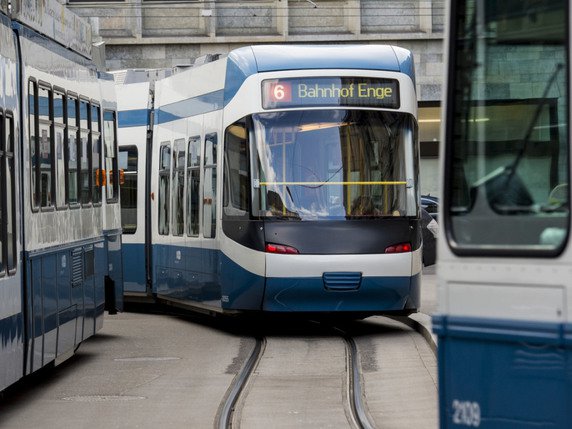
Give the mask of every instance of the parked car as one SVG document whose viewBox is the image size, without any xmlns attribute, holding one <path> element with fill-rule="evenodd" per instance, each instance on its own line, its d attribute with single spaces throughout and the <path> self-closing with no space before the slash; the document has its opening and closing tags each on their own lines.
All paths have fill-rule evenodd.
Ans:
<svg viewBox="0 0 572 429">
<path fill-rule="evenodd" d="M 421 195 L 421 207 L 426 210 L 433 219 L 437 220 L 438 218 L 439 201 L 438 197 L 433 196 L 429 195 Z"/>
<path fill-rule="evenodd" d="M 436 261 L 436 241 L 438 234 L 438 226 L 437 222 L 428 211 L 423 208 L 421 210 L 422 235 L 423 241 L 423 248 L 422 261 L 424 266 L 434 265 Z"/>
</svg>

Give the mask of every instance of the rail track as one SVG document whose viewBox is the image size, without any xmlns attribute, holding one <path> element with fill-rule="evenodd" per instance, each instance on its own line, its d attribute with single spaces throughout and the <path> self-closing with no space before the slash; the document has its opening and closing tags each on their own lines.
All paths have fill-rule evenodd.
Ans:
<svg viewBox="0 0 572 429">
<path fill-rule="evenodd" d="M 343 340 L 345 347 L 345 357 L 346 379 L 343 385 L 345 390 L 343 394 L 345 398 L 344 402 L 345 412 L 349 427 L 360 429 L 371 429 L 376 428 L 368 416 L 365 400 L 364 387 L 362 382 L 359 352 L 355 341 L 348 333 L 337 327 L 332 327 L 336 334 Z M 241 370 L 234 379 L 219 407 L 215 424 L 216 429 L 227 429 L 236 427 L 237 406 L 242 401 L 238 400 L 244 392 L 264 354 L 268 339 L 264 337 L 257 337 L 251 352 Z"/>
</svg>

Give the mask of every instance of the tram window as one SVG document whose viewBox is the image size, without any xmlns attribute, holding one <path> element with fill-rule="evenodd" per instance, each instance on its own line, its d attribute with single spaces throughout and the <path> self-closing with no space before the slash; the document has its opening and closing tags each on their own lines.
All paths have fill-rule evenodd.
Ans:
<svg viewBox="0 0 572 429">
<path fill-rule="evenodd" d="M 217 175 L 216 168 L 217 134 L 213 133 L 205 136 L 205 147 L 204 158 L 205 162 L 204 169 L 203 196 L 203 234 L 205 238 L 214 238 L 216 235 L 216 185 Z"/>
<path fill-rule="evenodd" d="M 169 210 L 170 196 L 170 161 L 171 153 L 170 142 L 163 142 L 160 147 L 159 180 L 158 211 L 159 209 L 158 218 L 158 231 L 160 235 L 169 235 L 169 224 L 170 214 Z"/>
<path fill-rule="evenodd" d="M 248 158 L 248 132 L 245 121 L 242 120 L 228 127 L 225 134 L 225 173 L 223 201 L 224 201 L 224 216 L 242 217 L 248 216 L 250 211 L 250 182 Z"/>
<path fill-rule="evenodd" d="M 39 180 L 40 176 L 38 159 L 37 155 L 39 152 L 38 126 L 37 115 L 38 110 L 37 106 L 38 102 L 37 97 L 37 83 L 30 79 L 28 87 L 28 99 L 29 151 L 30 151 L 31 187 L 32 209 L 36 209 L 40 206 Z"/>
<path fill-rule="evenodd" d="M 39 139 L 40 139 L 39 150 L 40 174 L 40 207 L 47 208 L 54 206 L 54 196 L 55 184 L 53 175 L 54 165 L 52 133 L 52 119 L 53 115 L 52 106 L 52 90 L 43 86 L 39 86 L 38 91 L 39 98 L 38 105 Z"/>
<path fill-rule="evenodd" d="M 198 236 L 199 232 L 199 208 L 200 186 L 200 137 L 196 136 L 190 138 L 188 143 L 187 172 L 187 192 L 186 197 L 187 233 L 188 236 Z"/>
<path fill-rule="evenodd" d="M 394 112 L 337 109 L 333 110 L 312 110 L 257 114 L 253 115 L 256 143 L 251 142 L 252 156 L 252 212 L 254 216 L 275 217 L 302 220 L 356 220 L 367 218 L 418 216 L 416 184 L 417 178 L 415 159 L 415 122 L 410 115 Z"/>
<path fill-rule="evenodd" d="M 124 234 L 135 234 L 137 227 L 137 184 L 138 176 L 137 172 L 138 156 L 138 151 L 136 146 L 124 146 L 119 148 L 119 168 L 125 171 L 125 179 L 120 189 L 121 221 Z"/>
<path fill-rule="evenodd" d="M 56 203 L 57 207 L 64 207 L 66 203 L 66 174 L 65 167 L 64 144 L 65 139 L 64 106 L 64 95 L 58 92 L 54 92 L 53 105 L 54 103 L 54 121 L 55 145 L 56 191 Z"/>
<path fill-rule="evenodd" d="M 78 110 L 77 106 L 78 100 L 73 97 L 67 97 L 67 141 L 66 150 L 67 166 L 68 188 L 68 193 L 67 200 L 70 205 L 77 205 L 79 201 L 78 182 L 78 138 L 77 140 L 78 127 L 77 114 Z"/>
<path fill-rule="evenodd" d="M 112 111 L 104 111 L 104 125 L 103 129 L 104 139 L 104 145 L 105 167 L 107 171 L 107 179 L 106 192 L 107 202 L 110 203 L 117 202 L 118 195 L 119 175 L 116 153 L 117 152 L 116 127 L 116 113 Z"/>
<path fill-rule="evenodd" d="M 2 200 L 6 194 L 3 187 L 5 182 L 4 177 L 5 176 L 4 159 L 6 137 L 4 117 L 4 112 L 0 109 L 0 276 L 5 275 L 5 258 L 4 245 L 6 241 L 4 235 L 3 229 L 5 212 L 4 211 L 4 207 Z"/>
<path fill-rule="evenodd" d="M 538 0 L 534 2 L 534 13 L 522 15 L 506 2 L 465 0 L 458 3 L 456 19 L 457 34 L 451 39 L 454 44 L 452 63 L 454 70 L 450 87 L 453 92 L 447 114 L 453 124 L 447 142 L 451 146 L 447 151 L 448 188 L 445 208 L 453 251 L 463 254 L 534 254 L 552 256 L 563 250 L 569 228 L 569 158 L 568 119 L 569 115 L 567 49 L 569 19 L 567 2 L 560 0 Z"/>
<path fill-rule="evenodd" d="M 101 173 L 101 143 L 100 110 L 100 106 L 93 104 L 91 107 L 91 130 L 92 152 L 92 195 L 93 203 L 98 205 L 101 201 L 101 188 L 102 184 Z"/>
<path fill-rule="evenodd" d="M 173 150 L 172 189 L 172 201 L 171 205 L 172 209 L 172 234 L 176 236 L 182 236 L 184 232 L 184 205 L 185 167 L 185 139 L 178 139 L 174 141 Z"/>
<path fill-rule="evenodd" d="M 91 200 L 91 151 L 91 145 L 89 129 L 89 123 L 90 121 L 88 105 L 87 101 L 80 100 L 79 106 L 80 106 L 79 114 L 80 124 L 79 138 L 80 156 L 80 200 L 82 204 L 89 204 Z"/>
<path fill-rule="evenodd" d="M 5 188 L 5 197 L 6 201 L 5 208 L 5 217 L 6 217 L 4 241 L 6 244 L 6 261 L 8 272 L 13 273 L 17 264 L 17 252 L 16 245 L 17 241 L 16 216 L 16 202 L 15 185 L 16 181 L 15 174 L 14 132 L 14 120 L 11 114 L 6 113 L 4 130 L 5 138 L 5 146 L 3 167 L 5 174 L 4 178 Z"/>
</svg>

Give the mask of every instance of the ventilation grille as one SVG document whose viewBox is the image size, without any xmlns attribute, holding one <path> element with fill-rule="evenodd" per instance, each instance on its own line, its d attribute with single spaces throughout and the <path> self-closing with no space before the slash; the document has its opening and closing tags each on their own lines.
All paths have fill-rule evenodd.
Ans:
<svg viewBox="0 0 572 429">
<path fill-rule="evenodd" d="M 83 255 L 82 248 L 77 248 L 72 251 L 72 261 L 71 266 L 72 274 L 71 272 L 72 282 L 72 287 L 80 286 L 83 281 Z"/>
<path fill-rule="evenodd" d="M 324 273 L 323 276 L 324 285 L 326 289 L 331 290 L 343 291 L 350 290 L 355 290 L 359 289 L 361 282 L 362 276 L 362 272 L 332 272 L 330 273 Z"/>
</svg>

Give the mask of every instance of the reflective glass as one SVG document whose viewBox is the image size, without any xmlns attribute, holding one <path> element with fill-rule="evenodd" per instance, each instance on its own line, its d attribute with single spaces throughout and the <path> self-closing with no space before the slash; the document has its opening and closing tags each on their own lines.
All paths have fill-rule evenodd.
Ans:
<svg viewBox="0 0 572 429">
<path fill-rule="evenodd" d="M 349 219 L 414 216 L 418 213 L 414 151 L 415 123 L 412 116 L 401 113 L 359 110 L 306 110 L 301 111 L 276 112 L 253 115 L 256 140 L 255 144 L 253 188 L 253 212 L 254 216 L 279 217 L 304 220 L 327 219 Z"/>
<path fill-rule="evenodd" d="M 560 0 L 539 0 L 529 3 L 527 9 L 513 0 L 500 2 L 489 0 L 466 0 L 457 4 L 453 89 L 453 101 L 448 114 L 453 120 L 452 131 L 447 143 L 452 145 L 447 162 L 449 192 L 447 214 L 451 218 L 452 246 L 475 248 L 485 252 L 496 249 L 555 251 L 565 240 L 569 222 L 569 172 L 568 111 L 567 2 Z"/>
</svg>

